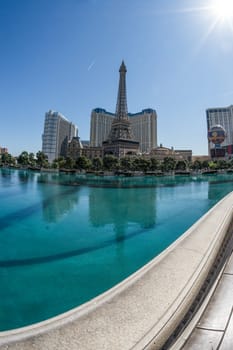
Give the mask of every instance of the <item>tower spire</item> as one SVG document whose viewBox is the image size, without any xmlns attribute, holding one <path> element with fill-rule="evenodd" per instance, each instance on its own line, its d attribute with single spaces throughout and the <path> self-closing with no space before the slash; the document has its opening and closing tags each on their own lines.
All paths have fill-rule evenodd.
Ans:
<svg viewBox="0 0 233 350">
<path fill-rule="evenodd" d="M 128 117 L 127 103 L 126 92 L 126 67 L 123 60 L 119 70 L 120 75 L 118 92 L 115 117 L 112 122 L 111 129 L 109 136 L 107 140 L 103 142 L 104 154 L 113 154 L 118 157 L 123 156 L 127 154 L 137 154 L 139 147 L 139 142 L 134 139 L 131 128 L 131 123 Z"/>
<path fill-rule="evenodd" d="M 116 110 L 116 118 L 119 120 L 128 120 L 127 98 L 126 95 L 126 74 L 127 70 L 123 60 L 122 62 L 119 71 L 120 75 L 119 84 L 117 101 Z"/>
<path fill-rule="evenodd" d="M 133 138 L 131 127 L 131 124 L 128 117 L 127 103 L 126 90 L 126 74 L 127 70 L 123 60 L 122 62 L 119 71 L 120 75 L 119 82 L 118 94 L 117 98 L 116 111 L 115 117 L 112 123 L 112 125 L 110 133 L 110 139 L 112 140 L 123 139 L 128 140 L 132 140 Z"/>
</svg>

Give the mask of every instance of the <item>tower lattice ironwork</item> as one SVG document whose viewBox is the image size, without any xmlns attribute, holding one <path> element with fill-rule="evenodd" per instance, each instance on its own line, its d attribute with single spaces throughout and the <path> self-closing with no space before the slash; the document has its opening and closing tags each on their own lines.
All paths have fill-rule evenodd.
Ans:
<svg viewBox="0 0 233 350">
<path fill-rule="evenodd" d="M 104 154 L 112 154 L 118 157 L 124 156 L 127 154 L 137 154 L 139 147 L 139 142 L 135 140 L 133 136 L 131 127 L 131 123 L 128 117 L 127 103 L 126 88 L 126 74 L 127 70 L 123 60 L 119 70 L 120 75 L 118 92 L 115 117 L 112 123 L 111 130 L 109 136 L 107 140 L 103 142 Z"/>
<path fill-rule="evenodd" d="M 116 118 L 120 120 L 128 120 L 127 97 L 126 99 L 126 74 L 127 70 L 123 60 L 119 70 L 120 75 L 119 84 L 117 101 L 116 110 Z"/>
<path fill-rule="evenodd" d="M 115 117 L 112 123 L 111 131 L 109 137 L 110 140 L 124 139 L 128 140 L 132 140 L 133 138 L 131 126 L 131 124 L 128 117 L 127 100 L 126 89 L 126 74 L 127 70 L 123 60 L 119 70 L 120 75 L 118 92 Z"/>
</svg>

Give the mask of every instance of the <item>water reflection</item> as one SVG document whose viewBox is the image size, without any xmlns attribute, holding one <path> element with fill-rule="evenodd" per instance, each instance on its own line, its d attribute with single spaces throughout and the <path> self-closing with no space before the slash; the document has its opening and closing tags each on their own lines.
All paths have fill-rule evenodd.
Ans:
<svg viewBox="0 0 233 350">
<path fill-rule="evenodd" d="M 138 189 L 132 188 L 124 189 L 116 188 L 114 189 L 98 188 L 92 189 L 91 187 L 89 197 L 89 214 L 91 223 L 97 227 L 109 224 L 113 224 L 117 237 L 116 235 L 117 240 L 120 240 L 122 235 L 124 235 L 127 228 L 131 223 L 137 223 L 141 228 L 146 229 L 154 226 L 156 221 L 156 189 Z"/>
<path fill-rule="evenodd" d="M 43 215 L 44 220 L 50 223 L 53 222 L 57 222 L 62 217 L 74 208 L 78 203 L 77 189 L 69 189 L 64 192 L 62 192 L 57 188 L 53 187 L 53 193 L 51 197 L 52 198 L 45 199 L 42 201 Z M 43 187 L 41 192 L 43 192 L 44 188 Z"/>
<path fill-rule="evenodd" d="M 43 217 L 46 222 L 50 223 L 59 221 L 62 217 L 70 212 L 78 203 L 78 197 L 77 193 L 79 189 L 76 187 L 55 186 L 57 185 L 51 186 L 50 184 L 49 197 L 48 196 L 48 191 L 46 186 L 41 186 L 40 191 L 41 196 L 42 194 L 42 203 Z"/>
<path fill-rule="evenodd" d="M 40 175 L 38 177 L 37 181 L 41 183 L 52 184 L 71 185 L 75 186 L 76 184 L 77 186 L 76 177 L 72 174 L 52 173 L 46 172 L 48 173 L 40 173 Z"/>
<path fill-rule="evenodd" d="M 216 202 L 221 198 L 222 198 L 233 190 L 233 175 L 231 174 L 224 174 L 220 175 L 208 176 L 208 199 L 212 200 Z"/>
<path fill-rule="evenodd" d="M 233 176 L 219 177 L 204 177 L 188 178 L 192 183 L 187 187 L 187 177 L 184 185 L 180 177 L 170 177 L 166 179 L 144 178 L 146 187 L 142 187 L 142 178 L 128 179 L 103 179 L 110 185 L 104 188 L 95 186 L 85 187 L 81 186 L 71 186 L 71 184 L 77 184 L 78 176 L 64 174 L 34 173 L 23 171 L 17 171 L 13 181 L 19 183 L 23 196 L 14 197 L 14 202 L 19 204 L 15 209 L 5 213 L 0 222 L 1 231 L 9 229 L 10 234 L 6 235 L 2 238 L 6 247 L 9 239 L 9 247 L 12 247 L 12 255 L 10 259 L 6 258 L 2 263 L 8 266 L 46 262 L 96 251 L 113 245 L 117 242 L 116 249 L 122 249 L 123 243 L 136 237 L 144 239 L 144 234 L 149 236 L 152 228 L 163 224 L 169 221 L 176 223 L 177 227 L 181 226 L 179 218 L 187 215 L 187 207 L 190 207 L 190 212 L 195 213 L 194 218 L 205 211 L 218 200 L 233 189 Z M 20 185 L 24 183 L 32 183 L 24 187 Z M 211 203 L 207 203 L 207 197 L 211 199 Z M 149 185 L 158 182 L 154 187 Z M 113 186 L 117 180 L 118 186 Z M 57 225 L 49 225 L 53 222 Z M 27 244 L 31 246 L 27 250 Z M 180 232 L 184 229 L 182 225 Z M 22 260 L 17 260 L 22 256 Z"/>
<path fill-rule="evenodd" d="M 33 181 L 36 175 L 35 173 L 27 170 L 18 170 L 17 174 L 18 176 L 18 183 L 21 184 L 26 184 L 30 182 L 34 182 Z"/>
<path fill-rule="evenodd" d="M 14 174 L 14 170 L 7 168 L 0 168 L 0 184 L 4 186 L 4 187 L 8 187 L 8 186 L 12 185 L 13 181 Z"/>
<path fill-rule="evenodd" d="M 1 177 L 7 178 L 5 177 L 10 177 L 14 174 L 14 170 L 9 168 L 4 168 L 4 167 L 0 169 L 1 173 Z"/>
<path fill-rule="evenodd" d="M 1 274 L 0 317 L 1 330 L 11 329 L 33 323 L 56 315 L 89 300 L 128 276 L 168 246 L 184 229 L 185 221 L 190 227 L 190 222 L 203 214 L 211 201 L 207 201 L 207 179 L 194 178 L 191 186 L 181 185 L 181 178 L 175 177 L 158 179 L 146 177 L 144 186 L 142 179 L 123 179 L 115 188 L 108 182 L 110 188 L 99 188 L 93 183 L 88 187 L 69 186 L 71 181 L 78 182 L 78 177 L 64 175 L 35 173 L 31 185 L 21 185 L 29 178 L 20 175 L 20 196 L 14 197 L 13 201 L 1 201 L 2 209 L 9 209 L 9 215 L 15 210 L 15 217 L 9 216 L 5 224 L 13 226 L 1 230 L 0 241 L 1 248 L 0 269 Z M 213 196 L 221 185 L 211 183 L 209 197 Z M 18 185 L 19 178 L 17 173 L 12 180 Z M 225 191 L 226 186 L 231 186 L 230 182 L 222 185 Z M 142 188 L 131 188 L 130 185 L 138 187 L 139 181 Z M 1 195 L 5 186 L 0 186 Z M 11 189 L 14 194 L 18 186 Z M 195 214 L 195 207 L 201 211 Z M 199 185 L 198 181 L 205 181 Z M 54 221 L 56 224 L 47 224 Z M 149 228 L 156 225 L 155 229 Z M 191 180 L 187 177 L 186 182 Z"/>
<path fill-rule="evenodd" d="M 79 191 L 79 187 L 73 186 L 66 186 L 67 182 L 64 182 L 64 180 L 62 177 L 55 174 L 40 174 L 37 179 L 39 192 L 42 197 L 42 203 L 43 217 L 46 222 L 50 223 L 54 223 L 58 221 L 62 217 L 70 212 L 78 203 L 78 197 L 77 192 Z M 64 179 L 69 182 L 69 178 Z M 63 187 L 60 185 L 64 183 Z M 43 184 L 40 186 L 41 182 Z"/>
</svg>

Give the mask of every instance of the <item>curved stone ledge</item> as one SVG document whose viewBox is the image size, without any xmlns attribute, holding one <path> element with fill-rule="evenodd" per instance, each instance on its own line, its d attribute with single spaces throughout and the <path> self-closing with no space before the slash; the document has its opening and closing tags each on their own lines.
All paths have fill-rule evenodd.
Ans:
<svg viewBox="0 0 233 350">
<path fill-rule="evenodd" d="M 222 242 L 232 223 L 233 207 L 233 192 L 222 200 L 199 220 L 174 243 L 161 254 L 128 278 L 113 288 L 80 307 L 43 322 L 30 326 L 0 333 L 0 349 L 7 350 L 28 350 L 34 349 L 38 350 L 93 349 L 109 350 L 130 349 L 138 350 L 145 349 L 159 349 L 171 333 L 180 322 L 198 293 L 201 286 L 204 282 L 221 246 Z"/>
</svg>

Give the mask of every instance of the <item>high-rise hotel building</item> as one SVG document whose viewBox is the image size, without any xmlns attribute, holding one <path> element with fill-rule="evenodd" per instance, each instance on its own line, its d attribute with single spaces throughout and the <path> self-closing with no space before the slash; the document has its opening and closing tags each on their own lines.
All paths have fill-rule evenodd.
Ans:
<svg viewBox="0 0 233 350">
<path fill-rule="evenodd" d="M 131 126 L 134 137 L 135 140 L 139 142 L 140 153 L 149 153 L 152 149 L 157 147 L 157 115 L 155 110 L 147 108 L 138 113 L 128 113 L 128 117 L 131 123 Z M 112 122 L 115 118 L 115 114 L 107 111 L 102 108 L 97 108 L 92 111 L 91 115 L 90 138 L 90 145 L 93 147 L 102 147 L 102 142 L 108 139 L 111 129 Z"/>
<path fill-rule="evenodd" d="M 68 142 L 74 137 L 76 137 L 77 131 L 77 127 L 72 123 L 67 120 L 61 113 L 50 110 L 45 115 L 44 128 L 44 132 L 42 136 L 42 152 L 47 156 L 50 163 L 55 159 L 61 156 L 66 157 L 67 153 Z"/>
<path fill-rule="evenodd" d="M 209 131 L 213 126 L 218 125 L 222 126 L 225 130 L 226 131 L 226 135 L 225 139 L 221 145 L 221 149 L 223 149 L 226 154 L 227 155 L 231 157 L 233 154 L 233 105 L 232 105 L 228 107 L 212 108 L 206 110 L 207 124 L 207 131 Z M 215 147 L 213 143 L 208 140 L 208 144 L 209 154 L 210 156 L 212 154 Z"/>
<path fill-rule="evenodd" d="M 90 146 L 93 147 L 102 147 L 102 142 L 106 140 L 107 140 L 108 137 L 111 129 L 112 121 L 114 120 L 115 114 L 110 112 L 107 112 L 105 109 L 101 108 L 94 108 L 96 109 L 92 110 L 91 116 L 90 131 Z"/>
<path fill-rule="evenodd" d="M 133 132 L 136 140 L 139 141 L 140 145 L 140 151 L 143 153 L 148 153 L 153 149 L 157 147 L 157 115 L 155 110 L 150 108 L 146 108 L 148 109 L 144 109 L 140 112 L 133 114 L 134 113 L 129 113 L 129 117 L 131 122 Z"/>
</svg>

